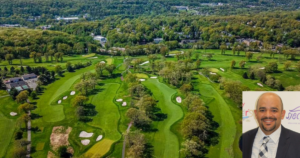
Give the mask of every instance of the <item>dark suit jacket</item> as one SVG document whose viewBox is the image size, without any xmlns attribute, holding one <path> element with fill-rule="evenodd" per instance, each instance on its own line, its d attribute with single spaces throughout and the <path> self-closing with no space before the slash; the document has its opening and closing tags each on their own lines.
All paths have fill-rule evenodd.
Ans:
<svg viewBox="0 0 300 158">
<path fill-rule="evenodd" d="M 300 134 L 285 128 L 282 126 L 281 134 L 280 135 L 279 142 L 276 155 L 276 158 L 300 158 Z M 256 134 L 258 130 L 258 128 L 255 128 L 245 133 L 241 136 L 239 146 L 241 150 L 243 153 L 243 158 L 251 158 L 252 150 L 253 145 Z"/>
</svg>

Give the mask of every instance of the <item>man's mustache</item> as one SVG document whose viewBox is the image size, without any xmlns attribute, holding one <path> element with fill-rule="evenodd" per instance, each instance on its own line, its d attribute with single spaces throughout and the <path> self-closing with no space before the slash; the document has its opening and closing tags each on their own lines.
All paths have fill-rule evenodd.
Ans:
<svg viewBox="0 0 300 158">
<path fill-rule="evenodd" d="M 277 118 L 269 117 L 265 117 L 260 120 L 264 121 L 266 119 L 271 119 L 275 121 L 277 120 Z"/>
</svg>

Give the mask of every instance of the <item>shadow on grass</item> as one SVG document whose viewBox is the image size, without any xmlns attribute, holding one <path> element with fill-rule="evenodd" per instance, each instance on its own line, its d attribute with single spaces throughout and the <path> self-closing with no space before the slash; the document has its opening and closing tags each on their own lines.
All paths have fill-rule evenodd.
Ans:
<svg viewBox="0 0 300 158">
<path fill-rule="evenodd" d="M 33 113 L 31 113 L 31 119 L 33 120 L 43 117 L 41 115 Z"/>
<path fill-rule="evenodd" d="M 145 145 L 145 149 L 143 155 L 143 157 L 147 158 L 151 158 L 154 156 L 152 155 L 154 151 L 153 147 L 154 146 L 149 143 L 148 143 L 146 144 Z"/>
<path fill-rule="evenodd" d="M 153 121 L 162 121 L 166 119 L 167 119 L 167 114 L 161 113 L 157 113 L 153 115 L 156 117 L 152 118 Z"/>
</svg>

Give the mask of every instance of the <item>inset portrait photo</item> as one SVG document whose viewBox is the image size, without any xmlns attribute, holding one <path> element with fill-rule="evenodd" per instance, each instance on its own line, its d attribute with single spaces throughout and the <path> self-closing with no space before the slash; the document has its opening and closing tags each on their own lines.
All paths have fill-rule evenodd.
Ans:
<svg viewBox="0 0 300 158">
<path fill-rule="evenodd" d="M 242 111 L 243 133 L 240 139 L 240 148 L 243 153 L 243 158 L 294 158 L 299 157 L 300 153 L 300 92 L 278 92 L 248 91 L 243 93 L 243 109 Z"/>
</svg>

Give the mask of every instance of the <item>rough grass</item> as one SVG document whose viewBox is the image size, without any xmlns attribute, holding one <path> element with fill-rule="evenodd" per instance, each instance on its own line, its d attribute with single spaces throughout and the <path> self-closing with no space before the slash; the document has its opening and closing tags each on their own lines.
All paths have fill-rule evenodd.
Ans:
<svg viewBox="0 0 300 158">
<path fill-rule="evenodd" d="M 156 79 L 150 79 L 142 83 L 146 86 L 146 87 L 150 89 L 156 99 L 159 100 L 158 105 L 161 109 L 163 113 L 167 114 L 168 118 L 163 121 L 159 122 L 156 123 L 156 127 L 158 131 L 150 134 L 150 137 L 152 137 L 152 144 L 154 147 L 154 157 L 168 158 L 173 157 L 179 157 L 179 147 L 180 145 L 177 137 L 170 129 L 172 125 L 183 117 L 183 112 L 181 108 L 177 105 L 176 105 L 171 101 L 172 95 L 177 92 L 173 89 L 162 83 L 161 83 Z"/>
<path fill-rule="evenodd" d="M 118 130 L 118 125 L 120 117 L 119 110 L 118 112 L 118 107 L 114 104 L 113 100 L 117 91 L 119 87 L 119 84 L 105 84 L 102 88 L 103 90 L 99 93 L 96 95 L 91 97 L 90 99 L 92 104 L 96 106 L 96 110 L 98 113 L 97 115 L 93 117 L 93 121 L 89 123 L 88 124 L 95 127 L 101 128 L 104 132 L 104 139 L 97 143 L 84 154 L 90 157 L 97 157 L 97 155 L 101 155 L 102 156 L 108 153 L 113 143 L 117 141 L 121 138 L 121 134 Z"/>
</svg>

